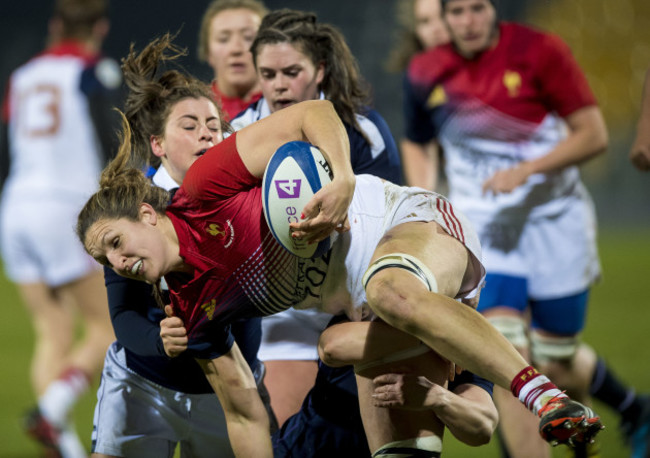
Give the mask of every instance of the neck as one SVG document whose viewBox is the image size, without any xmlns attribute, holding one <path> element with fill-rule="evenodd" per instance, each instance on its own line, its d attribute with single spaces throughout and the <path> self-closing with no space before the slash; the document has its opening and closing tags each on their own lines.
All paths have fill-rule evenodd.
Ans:
<svg viewBox="0 0 650 458">
<path fill-rule="evenodd" d="M 260 87 L 257 81 L 250 85 L 236 85 L 226 84 L 217 78 L 216 77 L 216 82 L 219 92 L 220 92 L 227 97 L 232 98 L 238 98 L 245 101 L 251 98 L 252 95 L 260 91 Z"/>
</svg>

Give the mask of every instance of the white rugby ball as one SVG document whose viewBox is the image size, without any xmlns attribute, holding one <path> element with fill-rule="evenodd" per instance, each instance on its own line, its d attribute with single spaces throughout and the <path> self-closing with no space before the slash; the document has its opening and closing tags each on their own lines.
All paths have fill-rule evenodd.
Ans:
<svg viewBox="0 0 650 458">
<path fill-rule="evenodd" d="M 320 150 L 307 142 L 293 141 L 282 145 L 274 154 L 268 164 L 263 177 L 262 196 L 264 214 L 268 225 L 274 237 L 286 250 L 301 258 L 313 258 L 321 256 L 329 250 L 338 233 L 334 231 L 329 237 L 318 243 L 309 244 L 305 241 L 295 239 L 291 236 L 290 223 L 300 221 L 300 216 L 304 207 L 309 201 L 322 187 L 331 182 L 332 174 L 330 167 Z"/>
</svg>

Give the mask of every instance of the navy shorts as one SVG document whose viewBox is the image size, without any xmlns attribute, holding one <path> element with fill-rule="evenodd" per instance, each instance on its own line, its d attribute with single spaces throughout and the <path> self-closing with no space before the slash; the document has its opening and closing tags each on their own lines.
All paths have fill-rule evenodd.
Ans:
<svg viewBox="0 0 650 458">
<path fill-rule="evenodd" d="M 522 313 L 529 307 L 531 314 L 531 328 L 546 331 L 550 333 L 569 336 L 579 333 L 585 327 L 589 289 L 573 295 L 554 299 L 534 300 L 529 298 L 527 280 L 522 277 L 487 273 L 485 281 L 485 285 L 481 292 L 478 311 L 483 313 L 495 307 L 503 306 L 515 309 Z"/>
</svg>

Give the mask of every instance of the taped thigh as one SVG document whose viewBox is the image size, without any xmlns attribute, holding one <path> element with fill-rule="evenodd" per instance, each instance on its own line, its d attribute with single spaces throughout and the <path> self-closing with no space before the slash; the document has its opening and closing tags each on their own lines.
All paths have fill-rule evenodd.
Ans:
<svg viewBox="0 0 650 458">
<path fill-rule="evenodd" d="M 551 337 L 545 336 L 534 330 L 530 330 L 530 334 L 531 354 L 534 362 L 539 363 L 546 363 L 552 361 L 564 361 L 572 359 L 577 350 L 579 342 L 578 335 L 566 337 Z"/>
<path fill-rule="evenodd" d="M 379 271 L 389 268 L 398 268 L 403 269 L 410 273 L 420 280 L 427 288 L 430 292 L 438 292 L 438 288 L 436 279 L 434 275 L 426 265 L 416 257 L 403 253 L 393 253 L 379 257 L 373 262 L 366 271 L 362 279 L 362 283 L 365 290 L 369 281 Z"/>
</svg>

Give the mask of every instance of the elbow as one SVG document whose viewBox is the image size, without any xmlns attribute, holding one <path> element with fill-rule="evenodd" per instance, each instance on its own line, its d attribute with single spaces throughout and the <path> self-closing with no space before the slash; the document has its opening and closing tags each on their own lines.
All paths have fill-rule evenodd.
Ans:
<svg viewBox="0 0 650 458">
<path fill-rule="evenodd" d="M 471 431 L 466 434 L 462 441 L 470 446 L 476 447 L 485 445 L 489 443 L 498 425 L 499 416 L 495 407 L 484 412 L 480 419 L 478 417 L 472 426 Z"/>
<path fill-rule="evenodd" d="M 329 334 L 327 328 L 321 335 L 318 344 L 318 354 L 323 363 L 331 367 L 340 367 L 349 364 L 343 357 L 343 350 L 340 339 L 337 339 Z"/>
</svg>

